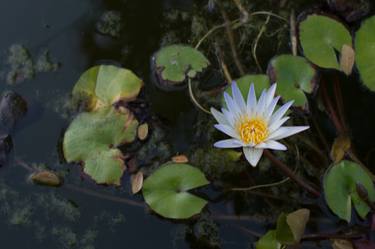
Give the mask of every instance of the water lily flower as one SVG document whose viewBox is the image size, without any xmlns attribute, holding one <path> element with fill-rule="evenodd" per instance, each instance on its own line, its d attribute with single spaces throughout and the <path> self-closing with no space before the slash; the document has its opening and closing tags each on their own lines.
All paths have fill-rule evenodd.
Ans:
<svg viewBox="0 0 375 249">
<path fill-rule="evenodd" d="M 309 126 L 282 126 L 290 117 L 283 117 L 287 111 L 292 105 L 293 101 L 287 102 L 275 111 L 276 106 L 280 96 L 274 97 L 276 89 L 276 83 L 271 86 L 268 90 L 263 90 L 257 102 L 254 87 L 252 83 L 247 97 L 247 101 L 245 101 L 236 83 L 232 82 L 232 98 L 228 93 L 224 92 L 224 97 L 227 108 L 222 108 L 221 112 L 211 107 L 211 112 L 217 121 L 216 128 L 232 138 L 216 142 L 214 146 L 218 148 L 238 148 L 242 147 L 245 157 L 250 164 L 255 167 L 259 161 L 262 155 L 264 149 L 284 150 L 288 147 L 277 141 L 303 131 L 309 128 Z"/>
</svg>

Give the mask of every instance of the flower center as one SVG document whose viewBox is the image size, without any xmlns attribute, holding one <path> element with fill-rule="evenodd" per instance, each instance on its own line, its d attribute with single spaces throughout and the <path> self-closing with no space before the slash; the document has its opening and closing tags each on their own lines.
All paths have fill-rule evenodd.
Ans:
<svg viewBox="0 0 375 249">
<path fill-rule="evenodd" d="M 256 145 L 262 142 L 267 138 L 268 134 L 268 130 L 267 123 L 262 119 L 256 118 L 254 119 L 246 119 L 239 122 L 238 127 L 238 131 L 240 135 L 240 137 L 243 142 L 247 144 L 252 143 Z"/>
</svg>

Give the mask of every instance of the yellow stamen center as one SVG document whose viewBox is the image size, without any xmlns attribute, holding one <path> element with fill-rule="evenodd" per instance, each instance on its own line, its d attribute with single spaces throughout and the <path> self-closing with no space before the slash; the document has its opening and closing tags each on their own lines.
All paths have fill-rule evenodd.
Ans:
<svg viewBox="0 0 375 249">
<path fill-rule="evenodd" d="M 241 140 L 245 143 L 247 144 L 252 143 L 256 145 L 262 142 L 267 138 L 268 134 L 268 130 L 267 123 L 262 119 L 258 118 L 250 119 L 246 118 L 241 120 L 238 124 L 238 131 L 240 135 Z"/>
</svg>

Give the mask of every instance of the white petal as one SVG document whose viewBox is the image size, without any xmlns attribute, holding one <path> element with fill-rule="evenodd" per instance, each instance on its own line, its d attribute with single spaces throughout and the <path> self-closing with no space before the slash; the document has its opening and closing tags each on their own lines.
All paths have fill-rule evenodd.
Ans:
<svg viewBox="0 0 375 249">
<path fill-rule="evenodd" d="M 229 136 L 233 137 L 234 138 L 239 138 L 238 134 L 236 133 L 234 129 L 227 125 L 221 124 L 216 124 L 215 127 L 216 128 Z"/>
<path fill-rule="evenodd" d="M 270 123 L 272 123 L 282 118 L 283 116 L 293 103 L 295 101 L 290 101 L 288 102 L 283 105 L 272 115 L 270 119 Z"/>
<path fill-rule="evenodd" d="M 222 113 L 223 113 L 225 117 L 228 121 L 231 127 L 234 127 L 235 122 L 235 118 L 233 114 L 224 108 L 222 108 Z"/>
<path fill-rule="evenodd" d="M 265 106 L 266 108 L 265 104 L 267 91 L 265 90 L 263 90 L 258 102 L 256 106 L 256 110 L 255 110 L 257 115 L 262 115 L 264 114 Z"/>
<path fill-rule="evenodd" d="M 279 129 L 281 125 L 282 125 L 288 120 L 289 120 L 290 117 L 286 116 L 287 117 L 284 117 L 272 123 L 269 123 L 269 125 L 268 129 L 269 133 L 273 133 L 275 130 Z"/>
<path fill-rule="evenodd" d="M 229 125 L 230 124 L 228 120 L 227 119 L 224 114 L 218 111 L 214 108 L 210 107 L 212 108 L 210 110 L 212 114 L 217 121 L 218 123 L 223 124 Z"/>
<path fill-rule="evenodd" d="M 228 93 L 224 92 L 224 98 L 229 112 L 231 112 L 235 117 L 239 115 L 240 115 L 240 110 L 239 108 L 232 98 Z"/>
<path fill-rule="evenodd" d="M 282 139 L 303 131 L 309 128 L 309 126 L 292 126 L 288 127 L 281 127 L 272 133 L 268 138 L 268 139 L 277 140 Z"/>
<path fill-rule="evenodd" d="M 227 139 L 225 140 L 221 140 L 215 143 L 214 146 L 214 147 L 221 148 L 238 148 L 243 146 L 243 144 L 239 141 L 235 139 Z"/>
<path fill-rule="evenodd" d="M 265 142 L 255 146 L 257 148 L 261 149 L 265 149 L 282 150 L 287 150 L 287 147 L 284 145 L 276 141 L 272 140 L 269 140 Z"/>
<path fill-rule="evenodd" d="M 257 101 L 255 93 L 254 85 L 255 84 L 251 83 L 249 92 L 247 98 L 247 107 L 248 115 L 252 115 L 253 112 L 255 107 L 256 107 Z"/>
<path fill-rule="evenodd" d="M 239 89 L 236 82 L 234 81 L 232 84 L 232 95 L 234 100 L 238 106 L 241 110 L 241 113 L 244 113 L 246 110 L 246 104 L 242 95 L 242 94 Z"/>
<path fill-rule="evenodd" d="M 280 96 L 278 96 L 272 100 L 271 99 L 271 103 L 268 105 L 264 115 L 264 117 L 267 121 L 270 118 L 277 104 L 279 99 L 280 99 Z"/>
<path fill-rule="evenodd" d="M 269 89 L 267 92 L 266 99 L 266 107 L 268 107 L 271 103 L 274 97 L 276 91 L 276 87 L 277 85 L 275 82 Z"/>
<path fill-rule="evenodd" d="M 260 159 L 262 155 L 263 151 L 263 149 L 259 149 L 250 147 L 243 147 L 243 151 L 248 162 L 254 167 L 256 166 Z"/>
</svg>

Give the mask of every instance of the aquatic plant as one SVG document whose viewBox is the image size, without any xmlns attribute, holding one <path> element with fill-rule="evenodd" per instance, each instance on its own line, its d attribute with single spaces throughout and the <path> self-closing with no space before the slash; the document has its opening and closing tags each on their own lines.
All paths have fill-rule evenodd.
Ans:
<svg viewBox="0 0 375 249">
<path fill-rule="evenodd" d="M 256 166 L 261 158 L 264 149 L 283 150 L 287 150 L 286 146 L 276 141 L 303 131 L 309 128 L 308 126 L 295 126 L 281 127 L 290 117 L 283 117 L 287 111 L 291 106 L 293 102 L 288 102 L 282 106 L 274 113 L 275 108 L 280 97 L 274 97 L 276 89 L 276 84 L 274 84 L 267 90 L 263 90 L 258 102 L 255 95 L 254 84 L 251 84 L 248 94 L 247 101 L 245 101 L 236 83 L 232 82 L 232 92 L 233 98 L 226 93 L 224 95 L 227 108 L 223 108 L 221 113 L 214 108 L 211 108 L 211 112 L 218 123 L 215 127 L 232 138 L 215 142 L 214 146 L 220 148 L 237 148 L 242 147 L 245 157 L 252 166 Z"/>
</svg>

